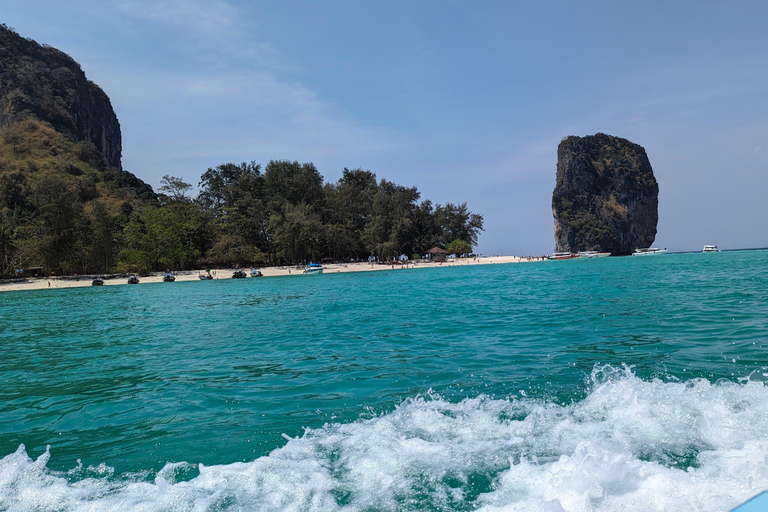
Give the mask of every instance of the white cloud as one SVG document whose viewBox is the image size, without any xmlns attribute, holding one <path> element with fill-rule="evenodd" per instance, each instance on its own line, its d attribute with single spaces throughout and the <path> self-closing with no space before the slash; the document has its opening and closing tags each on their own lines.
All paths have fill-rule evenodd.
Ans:
<svg viewBox="0 0 768 512">
<path fill-rule="evenodd" d="M 196 169 L 186 174 L 203 171 L 203 165 L 231 160 L 257 158 L 290 158 L 353 162 L 367 160 L 360 156 L 366 153 L 381 153 L 408 142 L 396 132 L 355 120 L 334 103 L 322 98 L 299 77 L 305 71 L 267 41 L 258 40 L 257 20 L 252 19 L 253 10 L 245 11 L 224 0 L 124 0 L 118 5 L 127 23 L 155 25 L 154 34 L 167 34 L 172 45 L 158 39 L 158 58 L 135 62 L 129 70 L 105 61 L 99 64 L 99 74 L 123 125 L 124 165 L 150 181 L 168 172 L 168 166 L 181 168 L 194 162 Z M 158 67 L 155 62 L 172 62 L 171 66 Z"/>
<path fill-rule="evenodd" d="M 237 25 L 238 11 L 236 7 L 224 0 L 124 0 L 118 4 L 121 11 L 136 18 L 143 18 L 151 21 L 191 28 L 197 31 L 202 31 L 208 35 L 215 34 L 234 29 Z"/>
</svg>

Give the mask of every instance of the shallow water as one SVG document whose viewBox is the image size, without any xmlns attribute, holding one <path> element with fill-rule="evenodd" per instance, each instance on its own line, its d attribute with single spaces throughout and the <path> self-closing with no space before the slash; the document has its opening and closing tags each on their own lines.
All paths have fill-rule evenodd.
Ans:
<svg viewBox="0 0 768 512">
<path fill-rule="evenodd" d="M 0 509 L 23 510 L 585 510 L 726 510 L 768 486 L 768 319 L 768 251 L 741 251 L 381 272 L 0 293 L 0 462 Z"/>
</svg>

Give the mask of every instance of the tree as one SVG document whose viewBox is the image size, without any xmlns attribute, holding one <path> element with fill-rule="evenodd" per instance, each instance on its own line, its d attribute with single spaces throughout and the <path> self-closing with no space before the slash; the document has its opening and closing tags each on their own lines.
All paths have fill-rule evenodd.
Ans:
<svg viewBox="0 0 768 512">
<path fill-rule="evenodd" d="M 410 252 L 422 255 L 428 250 L 436 245 L 440 233 L 440 229 L 437 222 L 432 204 L 430 200 L 425 200 L 413 209 L 411 216 L 411 221 L 407 237 L 410 244 L 409 248 Z"/>
<path fill-rule="evenodd" d="M 345 168 L 341 179 L 336 184 L 327 184 L 324 188 L 324 198 L 322 216 L 322 221 L 326 227 L 326 253 L 333 256 L 334 260 L 342 258 L 347 259 L 352 259 L 365 257 L 369 254 L 366 250 L 362 241 L 364 231 L 371 218 L 373 207 L 374 198 L 378 190 L 378 184 L 374 173 L 360 169 L 350 170 Z"/>
<path fill-rule="evenodd" d="M 7 225 L 0 225 L 0 276 L 13 274 L 12 257 L 16 250 L 15 235 L 11 227 Z"/>
<path fill-rule="evenodd" d="M 415 187 L 404 187 L 385 180 L 381 180 L 373 200 L 370 218 L 363 233 L 363 240 L 369 253 L 383 259 L 395 258 L 401 254 L 408 244 L 407 235 L 411 225 L 411 215 L 415 208 L 420 195 Z"/>
<path fill-rule="evenodd" d="M 23 172 L 17 171 L 0 175 L 0 210 L 4 207 L 11 211 L 15 211 L 21 214 L 29 212 L 33 209 L 30 203 L 29 191 L 27 187 L 27 178 Z"/>
<path fill-rule="evenodd" d="M 472 253 L 472 246 L 463 240 L 454 240 L 447 245 L 446 250 L 449 254 L 455 254 L 461 256 Z"/>
<path fill-rule="evenodd" d="M 221 263 L 222 262 L 229 266 L 247 266 L 255 263 L 260 264 L 266 262 L 266 257 L 258 248 L 253 245 L 249 245 L 242 237 L 234 234 L 225 233 L 217 239 L 208 256 L 209 260 Z"/>
<path fill-rule="evenodd" d="M 113 263 L 114 256 L 115 236 L 115 228 L 113 220 L 103 203 L 95 200 L 91 213 L 91 223 L 94 233 L 94 238 L 96 245 L 96 264 L 102 269 L 108 272 Z"/>
<path fill-rule="evenodd" d="M 146 207 L 141 211 L 134 214 L 125 229 L 125 247 L 120 254 L 120 261 L 125 268 L 136 271 L 162 270 L 189 267 L 200 258 L 201 254 L 196 242 L 196 233 L 200 224 L 194 205 L 175 204 L 163 207 Z"/>
<path fill-rule="evenodd" d="M 438 205 L 435 212 L 437 222 L 440 228 L 439 243 L 446 244 L 454 240 L 463 240 L 473 246 L 477 246 L 479 232 L 483 230 L 483 217 L 478 214 L 470 212 L 466 202 L 456 205 L 448 203 L 444 206 Z"/>
<path fill-rule="evenodd" d="M 225 164 L 209 169 L 203 175 L 200 182 L 201 190 L 197 201 L 212 217 L 215 233 L 212 250 L 207 259 L 212 263 L 254 262 L 264 258 L 264 253 L 269 260 L 273 251 L 272 237 L 268 229 L 269 216 L 265 204 L 265 179 L 259 164 L 253 163 Z"/>
<path fill-rule="evenodd" d="M 50 271 L 62 272 L 71 270 L 70 265 L 72 258 L 81 253 L 76 250 L 78 230 L 81 226 L 81 217 L 83 213 L 83 205 L 76 190 L 71 181 L 54 175 L 45 177 L 34 184 L 33 202 L 37 210 L 35 224 L 37 250 L 45 263 L 46 268 Z"/>
<path fill-rule="evenodd" d="M 192 188 L 191 184 L 184 182 L 182 178 L 175 177 L 165 174 L 160 182 L 161 184 L 160 191 L 167 196 L 170 202 L 179 203 L 186 203 L 190 201 L 190 199 L 187 195 Z"/>
<path fill-rule="evenodd" d="M 254 162 L 246 163 L 237 164 L 229 163 L 220 165 L 214 168 L 210 168 L 201 176 L 198 200 L 204 207 L 211 210 L 218 216 L 228 206 L 234 206 L 243 195 L 247 194 L 261 197 L 262 177 L 260 165 Z"/>
<path fill-rule="evenodd" d="M 292 263 L 300 263 L 305 260 L 315 260 L 316 252 L 322 239 L 323 229 L 319 217 L 308 204 L 302 203 L 295 205 L 286 202 L 281 213 L 275 213 L 270 218 L 270 228 L 274 234 L 274 241 L 282 256 Z"/>
<path fill-rule="evenodd" d="M 319 212 L 323 195 L 323 178 L 312 163 L 300 164 L 296 161 L 273 161 L 266 166 L 264 175 L 267 201 L 266 206 L 270 214 L 277 213 L 285 202 L 295 205 L 302 203 Z"/>
</svg>

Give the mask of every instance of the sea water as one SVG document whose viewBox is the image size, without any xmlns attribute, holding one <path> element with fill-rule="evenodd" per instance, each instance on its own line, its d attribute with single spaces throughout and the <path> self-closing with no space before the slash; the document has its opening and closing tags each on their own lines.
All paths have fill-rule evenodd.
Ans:
<svg viewBox="0 0 768 512">
<path fill-rule="evenodd" d="M 768 251 L 741 251 L 391 271 L 0 293 L 0 510 L 197 510 L 482 510 L 486 511 L 727 510 L 768 487 Z"/>
</svg>

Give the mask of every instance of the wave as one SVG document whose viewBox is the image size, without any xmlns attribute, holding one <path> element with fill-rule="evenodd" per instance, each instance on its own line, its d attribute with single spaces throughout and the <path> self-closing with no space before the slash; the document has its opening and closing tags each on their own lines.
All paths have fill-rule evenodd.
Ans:
<svg viewBox="0 0 768 512">
<path fill-rule="evenodd" d="M 626 367 L 595 367 L 585 399 L 568 404 L 519 397 L 500 400 L 483 396 L 452 403 L 432 394 L 409 399 L 390 413 L 345 424 L 328 424 L 318 429 L 307 429 L 302 437 L 288 438 L 284 446 L 252 462 L 210 466 L 169 462 L 150 482 L 144 475 L 115 475 L 107 465 L 58 472 L 47 469 L 49 449 L 36 460 L 29 459 L 24 446 L 0 460 L 0 510 L 131 510 L 154 511 L 181 510 L 453 510 L 574 512 L 612 510 L 727 510 L 768 487 L 768 386 L 757 380 L 711 382 L 701 379 L 686 381 L 643 380 Z"/>
</svg>

